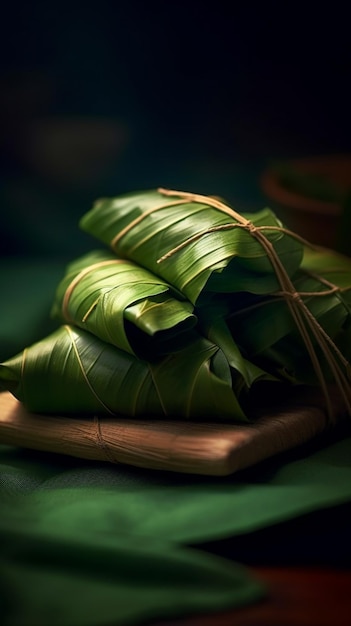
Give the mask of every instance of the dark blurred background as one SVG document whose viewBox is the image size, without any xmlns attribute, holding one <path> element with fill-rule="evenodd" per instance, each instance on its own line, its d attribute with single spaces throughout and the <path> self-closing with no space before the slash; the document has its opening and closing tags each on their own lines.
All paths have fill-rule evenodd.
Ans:
<svg viewBox="0 0 351 626">
<path fill-rule="evenodd" d="M 305 155 L 347 153 L 351 149 L 350 102 L 350 29 L 346 10 L 333 3 L 311 7 L 294 3 L 230 3 L 176 2 L 113 2 L 77 3 L 64 0 L 59 3 L 39 2 L 12 2 L 3 13 L 0 62 L 0 108 L 2 127 L 0 142 L 0 244 L 2 256 L 28 256 L 70 259 L 96 245 L 78 229 L 78 221 L 97 197 L 162 186 L 224 196 L 242 210 L 255 210 L 267 204 L 259 185 L 260 171 L 273 160 Z"/>
</svg>

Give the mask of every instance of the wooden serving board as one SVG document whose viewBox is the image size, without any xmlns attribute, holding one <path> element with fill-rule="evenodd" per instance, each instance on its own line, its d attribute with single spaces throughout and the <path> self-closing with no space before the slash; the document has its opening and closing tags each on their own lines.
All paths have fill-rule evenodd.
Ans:
<svg viewBox="0 0 351 626">
<path fill-rule="evenodd" d="M 0 443 L 87 459 L 127 464 L 147 468 L 208 475 L 226 476 L 260 461 L 309 441 L 329 426 L 323 400 L 317 397 L 298 397 L 287 407 L 280 407 L 264 411 L 248 424 L 209 423 L 162 420 L 147 420 L 104 417 L 90 417 L 82 418 L 41 415 L 30 413 L 8 392 L 0 393 Z M 336 419 L 342 419 L 342 412 L 340 408 L 336 413 Z"/>
</svg>

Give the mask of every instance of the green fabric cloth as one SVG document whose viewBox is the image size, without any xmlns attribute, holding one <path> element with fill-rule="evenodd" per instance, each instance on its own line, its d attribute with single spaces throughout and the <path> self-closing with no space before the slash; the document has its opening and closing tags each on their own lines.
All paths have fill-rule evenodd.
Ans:
<svg viewBox="0 0 351 626">
<path fill-rule="evenodd" d="M 5 626 L 63 625 L 137 624 L 154 619 L 220 610 L 257 601 L 265 594 L 265 589 L 236 561 L 235 547 L 230 559 L 221 557 L 206 550 L 206 543 L 237 537 L 248 541 L 263 529 L 284 527 L 285 521 L 338 506 L 351 501 L 351 437 L 349 429 L 334 435 L 329 434 L 308 445 L 233 476 L 221 478 L 182 475 L 87 461 L 0 445 L 0 597 L 1 623 Z M 0 304 L 0 358 L 6 358 L 46 333 L 51 322 L 47 318 L 53 292 L 63 267 L 58 263 L 12 263 L 8 260 L 0 263 L 0 287 L 7 296 Z M 275 539 L 273 534 L 270 545 L 273 552 Z M 286 545 L 292 541 L 291 535 L 286 537 Z"/>
<path fill-rule="evenodd" d="M 82 528 L 78 528 L 70 521 L 75 509 L 80 509 L 80 496 L 76 493 L 71 511 L 67 512 L 65 505 L 60 521 L 55 518 L 60 506 L 56 501 L 56 491 L 44 493 L 46 514 L 37 513 L 30 502 L 20 502 L 21 510 L 11 511 L 5 506 L 5 513 L 0 532 L 3 540 L 2 565 L 3 588 L 6 592 L 3 624 L 31 624 L 83 625 L 135 623 L 142 619 L 160 617 L 164 614 L 181 614 L 187 611 L 219 610 L 227 606 L 246 603 L 255 599 L 261 592 L 259 585 L 249 579 L 240 566 L 235 566 L 224 560 L 181 547 L 168 541 L 163 542 L 152 536 L 138 537 L 128 530 L 113 529 L 110 533 L 102 533 L 86 518 Z M 99 510 L 99 503 L 92 505 L 102 517 L 107 511 Z"/>
</svg>

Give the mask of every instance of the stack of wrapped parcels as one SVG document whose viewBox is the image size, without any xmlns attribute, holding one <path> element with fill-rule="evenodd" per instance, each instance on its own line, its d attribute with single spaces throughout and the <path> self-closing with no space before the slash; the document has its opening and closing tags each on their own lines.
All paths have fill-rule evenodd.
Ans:
<svg viewBox="0 0 351 626">
<path fill-rule="evenodd" d="M 14 395 L 28 412 L 74 418 L 107 417 L 111 419 L 168 420 L 242 425 L 254 423 L 252 408 L 270 398 L 298 394 L 300 389 L 319 390 L 329 423 L 334 423 L 340 412 L 351 414 L 350 356 L 351 350 L 351 259 L 312 245 L 285 227 L 270 209 L 241 215 L 219 198 L 189 193 L 159 189 L 99 200 L 81 220 L 80 227 L 100 241 L 99 248 L 71 263 L 57 289 L 51 313 L 58 322 L 57 331 L 0 365 L 0 387 Z"/>
</svg>

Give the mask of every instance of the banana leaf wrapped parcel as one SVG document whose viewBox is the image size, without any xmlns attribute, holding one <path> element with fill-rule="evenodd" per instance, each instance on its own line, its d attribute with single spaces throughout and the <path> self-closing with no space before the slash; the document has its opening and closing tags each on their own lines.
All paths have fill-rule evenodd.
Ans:
<svg viewBox="0 0 351 626">
<path fill-rule="evenodd" d="M 116 414 L 133 417 L 149 415 L 155 417 L 206 418 L 219 414 L 223 420 L 245 419 L 232 387 L 230 368 L 227 361 L 219 348 L 204 338 L 199 338 L 187 347 L 153 363 L 146 362 L 97 338 L 93 335 L 76 327 L 62 326 L 50 336 L 31 346 L 15 357 L 0 365 L 0 380 L 30 411 L 48 413 L 91 414 Z"/>
<path fill-rule="evenodd" d="M 109 246 L 119 256 L 132 260 L 159 276 L 178 289 L 194 304 L 207 302 L 212 293 L 224 292 L 229 293 L 244 291 L 261 294 L 269 293 L 280 287 L 274 268 L 261 244 L 252 235 L 253 229 L 264 232 L 269 244 L 275 250 L 289 277 L 299 268 L 303 254 L 303 245 L 296 239 L 290 237 L 281 228 L 281 221 L 268 209 L 243 217 L 216 200 L 208 197 L 153 190 L 144 193 L 130 194 L 117 198 L 100 200 L 80 221 L 81 228 Z"/>
<path fill-rule="evenodd" d="M 243 422 L 250 418 L 246 413 L 247 399 L 258 392 L 257 381 L 319 387 L 324 395 L 329 416 L 334 416 L 328 385 L 336 385 L 347 411 L 351 414 L 350 353 L 351 260 L 330 251 L 315 249 L 285 227 L 269 208 L 243 216 L 218 199 L 202 195 L 158 189 L 99 201 L 81 220 L 81 228 L 109 246 L 111 250 L 93 252 L 71 263 L 57 290 L 51 314 L 62 324 L 55 333 L 0 365 L 0 386 L 9 390 L 32 411 L 47 413 L 109 414 L 134 417 L 146 416 Z"/>
<path fill-rule="evenodd" d="M 64 277 L 57 288 L 55 301 L 52 310 L 52 316 L 63 322 L 72 323 L 91 332 L 101 339 L 137 356 L 148 356 L 152 358 L 159 354 L 166 354 L 192 336 L 191 331 L 197 321 L 193 311 L 194 307 L 182 295 L 164 281 L 133 262 L 120 259 L 107 251 L 94 251 L 70 264 Z"/>
</svg>

